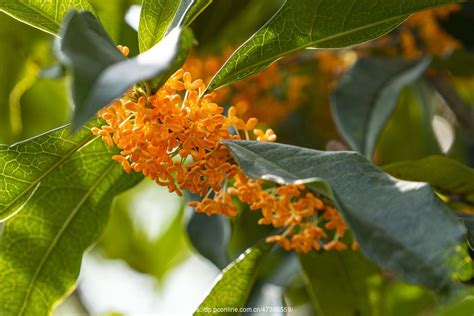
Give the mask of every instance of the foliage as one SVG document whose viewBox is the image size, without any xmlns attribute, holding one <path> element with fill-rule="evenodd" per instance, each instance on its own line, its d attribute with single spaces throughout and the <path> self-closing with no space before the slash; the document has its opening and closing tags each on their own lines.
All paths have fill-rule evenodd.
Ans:
<svg viewBox="0 0 474 316">
<path fill-rule="evenodd" d="M 93 0 L 0 0 L 1 51 L 0 125 L 0 192 L 1 249 L 0 258 L 0 315 L 49 315 L 71 292 L 79 302 L 82 289 L 75 289 L 84 253 L 95 244 L 106 259 L 122 259 L 129 268 L 154 277 L 161 286 L 176 267 L 198 253 L 221 272 L 195 311 L 195 315 L 257 311 L 272 305 L 271 315 L 283 315 L 292 307 L 307 315 L 470 315 L 472 308 L 474 224 L 474 111 L 472 42 L 465 29 L 472 29 L 472 2 L 461 4 L 454 0 L 381 1 L 273 0 L 258 1 L 166 0 L 122 0 L 109 3 Z M 172 215 L 159 234 L 152 237 L 136 223 L 141 206 L 132 201 L 143 199 L 146 186 L 164 186 L 172 193 L 187 197 L 175 205 L 160 199 L 156 208 L 167 208 Z M 127 10 L 137 4 L 141 5 L 140 15 Z"/>
</svg>

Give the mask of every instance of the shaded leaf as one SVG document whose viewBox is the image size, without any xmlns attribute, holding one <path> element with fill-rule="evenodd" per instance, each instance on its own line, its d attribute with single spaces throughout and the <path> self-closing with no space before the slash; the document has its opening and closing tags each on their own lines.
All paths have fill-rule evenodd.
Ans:
<svg viewBox="0 0 474 316">
<path fill-rule="evenodd" d="M 426 0 L 408 1 L 388 0 L 384 1 L 360 0 L 333 1 L 329 0 L 287 0 L 278 12 L 231 56 L 210 82 L 209 89 L 215 89 L 242 79 L 265 68 L 281 57 L 308 47 L 319 48 L 340 48 L 371 40 L 384 34 L 395 28 L 412 13 L 435 6 L 460 1 L 450 0 Z"/>
<path fill-rule="evenodd" d="M 142 177 L 136 174 L 125 175 L 120 165 L 110 159 L 114 153 L 98 138 L 92 136 L 90 128 L 99 124 L 96 120 L 75 135 L 68 135 L 68 128 L 61 128 L 29 140 L 1 149 L 3 177 L 11 183 L 2 188 L 8 200 L 3 200 L 3 211 L 9 214 L 14 214 L 9 209 L 23 203 L 23 209 L 5 223 L 2 234 L 0 262 L 0 274 L 2 281 L 0 285 L 0 314 L 5 315 L 47 315 L 55 304 L 67 294 L 73 287 L 79 272 L 83 252 L 98 238 L 108 218 L 108 211 L 114 196 L 138 182 Z"/>
<path fill-rule="evenodd" d="M 219 268 L 222 269 L 227 266 L 230 262 L 229 256 L 227 252 L 227 248 L 231 234 L 231 229 L 229 219 L 223 216 L 217 215 L 213 216 L 209 216 L 205 214 L 199 213 L 193 211 L 187 224 L 186 229 L 190 240 L 195 249 L 202 255 L 213 263 Z"/>
<path fill-rule="evenodd" d="M 427 156 L 441 154 L 440 146 L 433 129 L 432 124 L 434 117 L 433 101 L 424 96 L 433 96 L 431 88 L 419 81 L 404 89 L 403 89 L 396 107 L 381 134 L 377 143 L 376 149 L 373 159 L 377 165 L 383 165 L 399 161 L 415 159 L 420 159 Z"/>
<path fill-rule="evenodd" d="M 448 292 L 456 287 L 451 278 L 457 264 L 465 258 L 463 254 L 454 250 L 463 240 L 465 230 L 455 216 L 436 196 L 428 185 L 421 183 L 401 181 L 392 178 L 373 165 L 362 156 L 353 152 L 325 152 L 281 144 L 246 141 L 225 141 L 242 169 L 250 178 L 261 178 L 282 183 L 302 182 L 314 189 L 332 198 L 353 232 L 363 251 L 369 258 L 382 267 L 392 270 L 409 282 L 420 284 L 437 291 Z"/>
<path fill-rule="evenodd" d="M 236 313 L 231 311 L 225 312 L 219 312 L 213 311 L 213 308 L 237 308 L 244 307 L 255 282 L 259 268 L 266 255 L 272 246 L 264 242 L 260 243 L 248 249 L 232 263 L 223 270 L 221 274 L 217 277 L 216 282 L 210 292 L 199 306 L 194 315 L 207 315 L 211 314 L 230 315 L 235 315 Z"/>
<path fill-rule="evenodd" d="M 185 25 L 189 25 L 195 17 L 201 13 L 213 0 L 143 0 L 140 18 L 139 31 L 138 29 L 139 39 L 139 44 L 140 52 L 144 52 L 162 40 L 172 29 Z"/>
<path fill-rule="evenodd" d="M 373 308 L 370 298 L 370 278 L 378 274 L 379 270 L 376 266 L 365 258 L 362 254 L 351 251 L 324 251 L 316 253 L 312 253 L 308 255 L 303 254 L 299 256 L 300 262 L 309 282 L 308 286 L 313 302 L 314 308 L 319 310 L 322 315 L 357 315 L 364 316 L 373 314 Z"/>
<path fill-rule="evenodd" d="M 448 195 L 454 195 L 468 202 L 474 203 L 474 170 L 455 160 L 442 156 L 434 155 L 419 160 L 403 161 L 394 163 L 381 167 L 388 173 L 400 179 L 412 181 L 426 182 L 431 184 L 435 188 Z"/>
<path fill-rule="evenodd" d="M 142 80 L 152 79 L 168 71 L 172 67 L 176 66 L 174 62 L 175 58 L 183 51 L 185 56 L 191 44 L 192 35 L 190 31 L 177 29 L 172 32 L 162 41 L 146 52 L 128 60 L 118 51 L 98 20 L 90 13 L 73 11 L 68 16 L 61 31 L 62 38 L 59 55 L 63 62 L 73 70 L 72 95 L 75 106 L 75 111 L 73 121 L 73 129 L 78 128 L 104 106 L 114 99 L 120 96 L 132 86 Z"/>
<path fill-rule="evenodd" d="M 376 58 L 363 58 L 358 60 L 354 67 L 345 73 L 332 96 L 332 110 L 336 124 L 342 135 L 352 148 L 369 158 L 371 158 L 381 132 L 384 128 L 389 118 L 393 112 L 402 89 L 420 77 L 428 66 L 430 59 L 424 59 L 420 61 L 408 62 L 403 60 Z"/>
<path fill-rule="evenodd" d="M 69 10 L 73 9 L 93 11 L 93 9 L 87 0 L 54 0 L 50 1 L 36 0 L 23 1 L 25 0 L 0 0 L 0 11 L 5 13 L 25 23 L 51 34 L 55 35 L 59 32 L 61 22 L 67 14 Z"/>
</svg>

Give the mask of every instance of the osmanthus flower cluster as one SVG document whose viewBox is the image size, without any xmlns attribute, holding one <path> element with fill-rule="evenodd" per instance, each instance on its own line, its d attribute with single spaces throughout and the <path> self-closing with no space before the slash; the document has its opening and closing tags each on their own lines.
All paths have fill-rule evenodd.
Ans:
<svg viewBox="0 0 474 316">
<path fill-rule="evenodd" d="M 281 234 L 268 237 L 267 242 L 278 242 L 284 249 L 306 252 L 323 248 L 343 250 L 348 247 L 338 240 L 343 237 L 347 227 L 336 210 L 311 193 L 302 185 L 272 186 L 261 181 L 248 179 L 235 163 L 230 153 L 220 141 L 254 137 L 258 141 L 276 141 L 276 136 L 271 129 L 261 130 L 256 128 L 257 119 L 251 118 L 245 121 L 238 117 L 236 108 L 231 106 L 225 115 L 223 108 L 214 102 L 215 93 L 204 94 L 206 88 L 202 80 L 193 80 L 189 72 L 178 70 L 155 94 L 148 95 L 136 87 L 100 111 L 99 115 L 106 121 L 107 125 L 91 130 L 95 135 L 99 135 L 109 147 L 117 146 L 121 150 L 120 154 L 112 157 L 128 172 L 132 170 L 140 173 L 181 196 L 183 189 L 201 196 L 203 200 L 190 202 L 196 211 L 210 215 L 219 214 L 233 217 L 238 215 L 237 207 L 233 203 L 232 197 L 236 196 L 249 205 L 252 210 L 261 210 L 262 217 L 259 223 L 281 229 Z"/>
</svg>

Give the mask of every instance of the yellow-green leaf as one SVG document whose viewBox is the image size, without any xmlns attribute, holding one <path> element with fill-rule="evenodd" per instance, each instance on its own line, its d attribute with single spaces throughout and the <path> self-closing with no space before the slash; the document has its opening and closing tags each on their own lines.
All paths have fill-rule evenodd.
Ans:
<svg viewBox="0 0 474 316">
<path fill-rule="evenodd" d="M 0 151 L 2 174 L 2 213 L 10 216 L 3 227 L 0 257 L 0 312 L 1 316 L 18 315 L 47 315 L 58 301 L 71 291 L 78 276 L 83 252 L 98 238 L 107 220 L 109 208 L 115 195 L 129 188 L 142 178 L 136 174 L 125 174 L 120 165 L 110 158 L 114 153 L 102 141 L 91 134 L 90 128 L 100 122 L 94 121 L 75 135 L 69 135 L 66 127 L 55 130 L 9 147 L 3 146 Z"/>
<path fill-rule="evenodd" d="M 87 0 L 54 0 L 50 1 L 36 0 L 0 0 L 0 11 L 5 13 L 27 24 L 54 35 L 58 33 L 62 19 L 65 17 L 69 10 L 73 9 L 93 11 L 92 7 Z"/>
</svg>

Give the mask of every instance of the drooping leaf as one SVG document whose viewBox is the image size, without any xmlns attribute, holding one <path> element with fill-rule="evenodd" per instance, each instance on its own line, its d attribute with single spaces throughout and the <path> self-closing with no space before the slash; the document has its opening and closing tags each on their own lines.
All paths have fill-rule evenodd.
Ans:
<svg viewBox="0 0 474 316">
<path fill-rule="evenodd" d="M 396 162 L 382 167 L 386 172 L 400 179 L 411 181 L 428 182 L 435 188 L 446 194 L 455 196 L 460 199 L 474 203 L 474 170 L 455 160 L 442 156 L 433 155 L 419 160 Z"/>
<path fill-rule="evenodd" d="M 227 266 L 230 262 L 229 256 L 227 252 L 227 248 L 231 233 L 230 222 L 228 218 L 219 215 L 209 216 L 199 213 L 193 211 L 187 224 L 186 229 L 190 240 L 195 249 L 202 255 L 215 264 L 218 268 L 222 269 Z"/>
<path fill-rule="evenodd" d="M 237 309 L 245 306 L 247 299 L 254 284 L 261 264 L 271 247 L 270 245 L 264 242 L 260 243 L 248 249 L 232 263 L 223 270 L 221 274 L 217 277 L 216 282 L 210 292 L 199 306 L 194 315 L 207 315 L 211 314 L 230 315 L 236 315 L 235 311 L 219 312 L 213 311 L 213 308 L 233 308 Z"/>
<path fill-rule="evenodd" d="M 412 13 L 432 7 L 449 3 L 460 2 L 455 0 L 426 0 L 408 1 L 388 0 L 384 1 L 364 0 L 348 0 L 342 1 L 320 0 L 287 0 L 278 12 L 259 30 L 236 51 L 214 77 L 208 86 L 211 90 L 237 81 L 265 68 L 278 59 L 288 54 L 308 47 L 319 48 L 337 48 L 349 46 L 374 39 L 388 32 L 396 27 Z"/>
<path fill-rule="evenodd" d="M 429 59 L 411 62 L 395 59 L 371 58 L 363 58 L 358 60 L 354 67 L 343 76 L 332 96 L 332 110 L 336 124 L 342 135 L 352 148 L 370 159 L 372 155 L 381 132 L 393 112 L 402 89 L 416 80 L 421 76 L 429 64 Z"/>
<path fill-rule="evenodd" d="M 143 0 L 140 18 L 139 31 L 138 29 L 139 39 L 139 44 L 140 52 L 144 52 L 159 42 L 173 29 L 183 25 L 187 25 L 210 4 L 213 0 Z"/>
<path fill-rule="evenodd" d="M 72 90 L 72 95 L 75 106 L 75 111 L 73 121 L 73 129 L 78 128 L 91 117 L 101 108 L 114 99 L 120 96 L 132 86 L 140 81 L 152 79 L 166 73 L 172 68 L 179 67 L 174 61 L 178 56 L 180 61 L 186 56 L 192 40 L 192 34 L 187 30 L 176 29 L 160 42 L 146 52 L 128 60 L 118 51 L 98 20 L 91 13 L 73 11 L 67 17 L 61 32 L 62 40 L 60 44 L 60 51 L 59 56 L 65 64 L 71 68 L 73 73 Z"/>
<path fill-rule="evenodd" d="M 375 276 L 379 273 L 378 268 L 361 254 L 353 251 L 330 251 L 326 252 L 312 253 L 308 255 L 300 255 L 299 258 L 303 269 L 309 281 L 309 290 L 312 297 L 314 308 L 320 310 L 321 315 L 357 315 L 364 316 L 373 314 L 373 307 L 370 300 L 370 278 Z"/>
<path fill-rule="evenodd" d="M 54 35 L 57 35 L 60 28 L 61 22 L 67 14 L 69 10 L 73 9 L 93 11 L 93 9 L 87 0 L 54 0 L 50 1 L 34 0 L 0 0 L 0 11 L 5 13 L 27 24 Z"/>
<path fill-rule="evenodd" d="M 353 152 L 324 152 L 281 144 L 244 141 L 226 141 L 225 143 L 231 151 L 242 169 L 250 178 L 261 178 L 282 183 L 291 183 L 297 181 L 306 182 L 309 187 L 333 199 L 335 204 L 352 230 L 364 253 L 373 261 L 383 267 L 394 271 L 406 281 L 423 285 L 440 292 L 448 292 L 455 287 L 451 280 L 454 266 L 466 257 L 454 249 L 462 242 L 465 230 L 455 216 L 436 196 L 428 185 L 422 183 L 399 181 L 389 176 L 373 165 L 362 156 Z"/>
<path fill-rule="evenodd" d="M 98 238 L 108 218 L 108 211 L 114 196 L 135 184 L 142 178 L 136 174 L 125 174 L 120 166 L 110 158 L 114 153 L 99 139 L 92 136 L 90 128 L 100 122 L 94 121 L 73 136 L 69 135 L 66 127 L 58 129 L 32 139 L 7 147 L 1 147 L 0 154 L 2 161 L 2 212 L 13 216 L 5 222 L 2 234 L 0 261 L 0 276 L 2 280 L 0 284 L 0 314 L 5 315 L 47 315 L 55 304 L 71 290 L 78 276 L 83 252 Z M 22 209 L 18 212 L 19 205 Z"/>
</svg>

